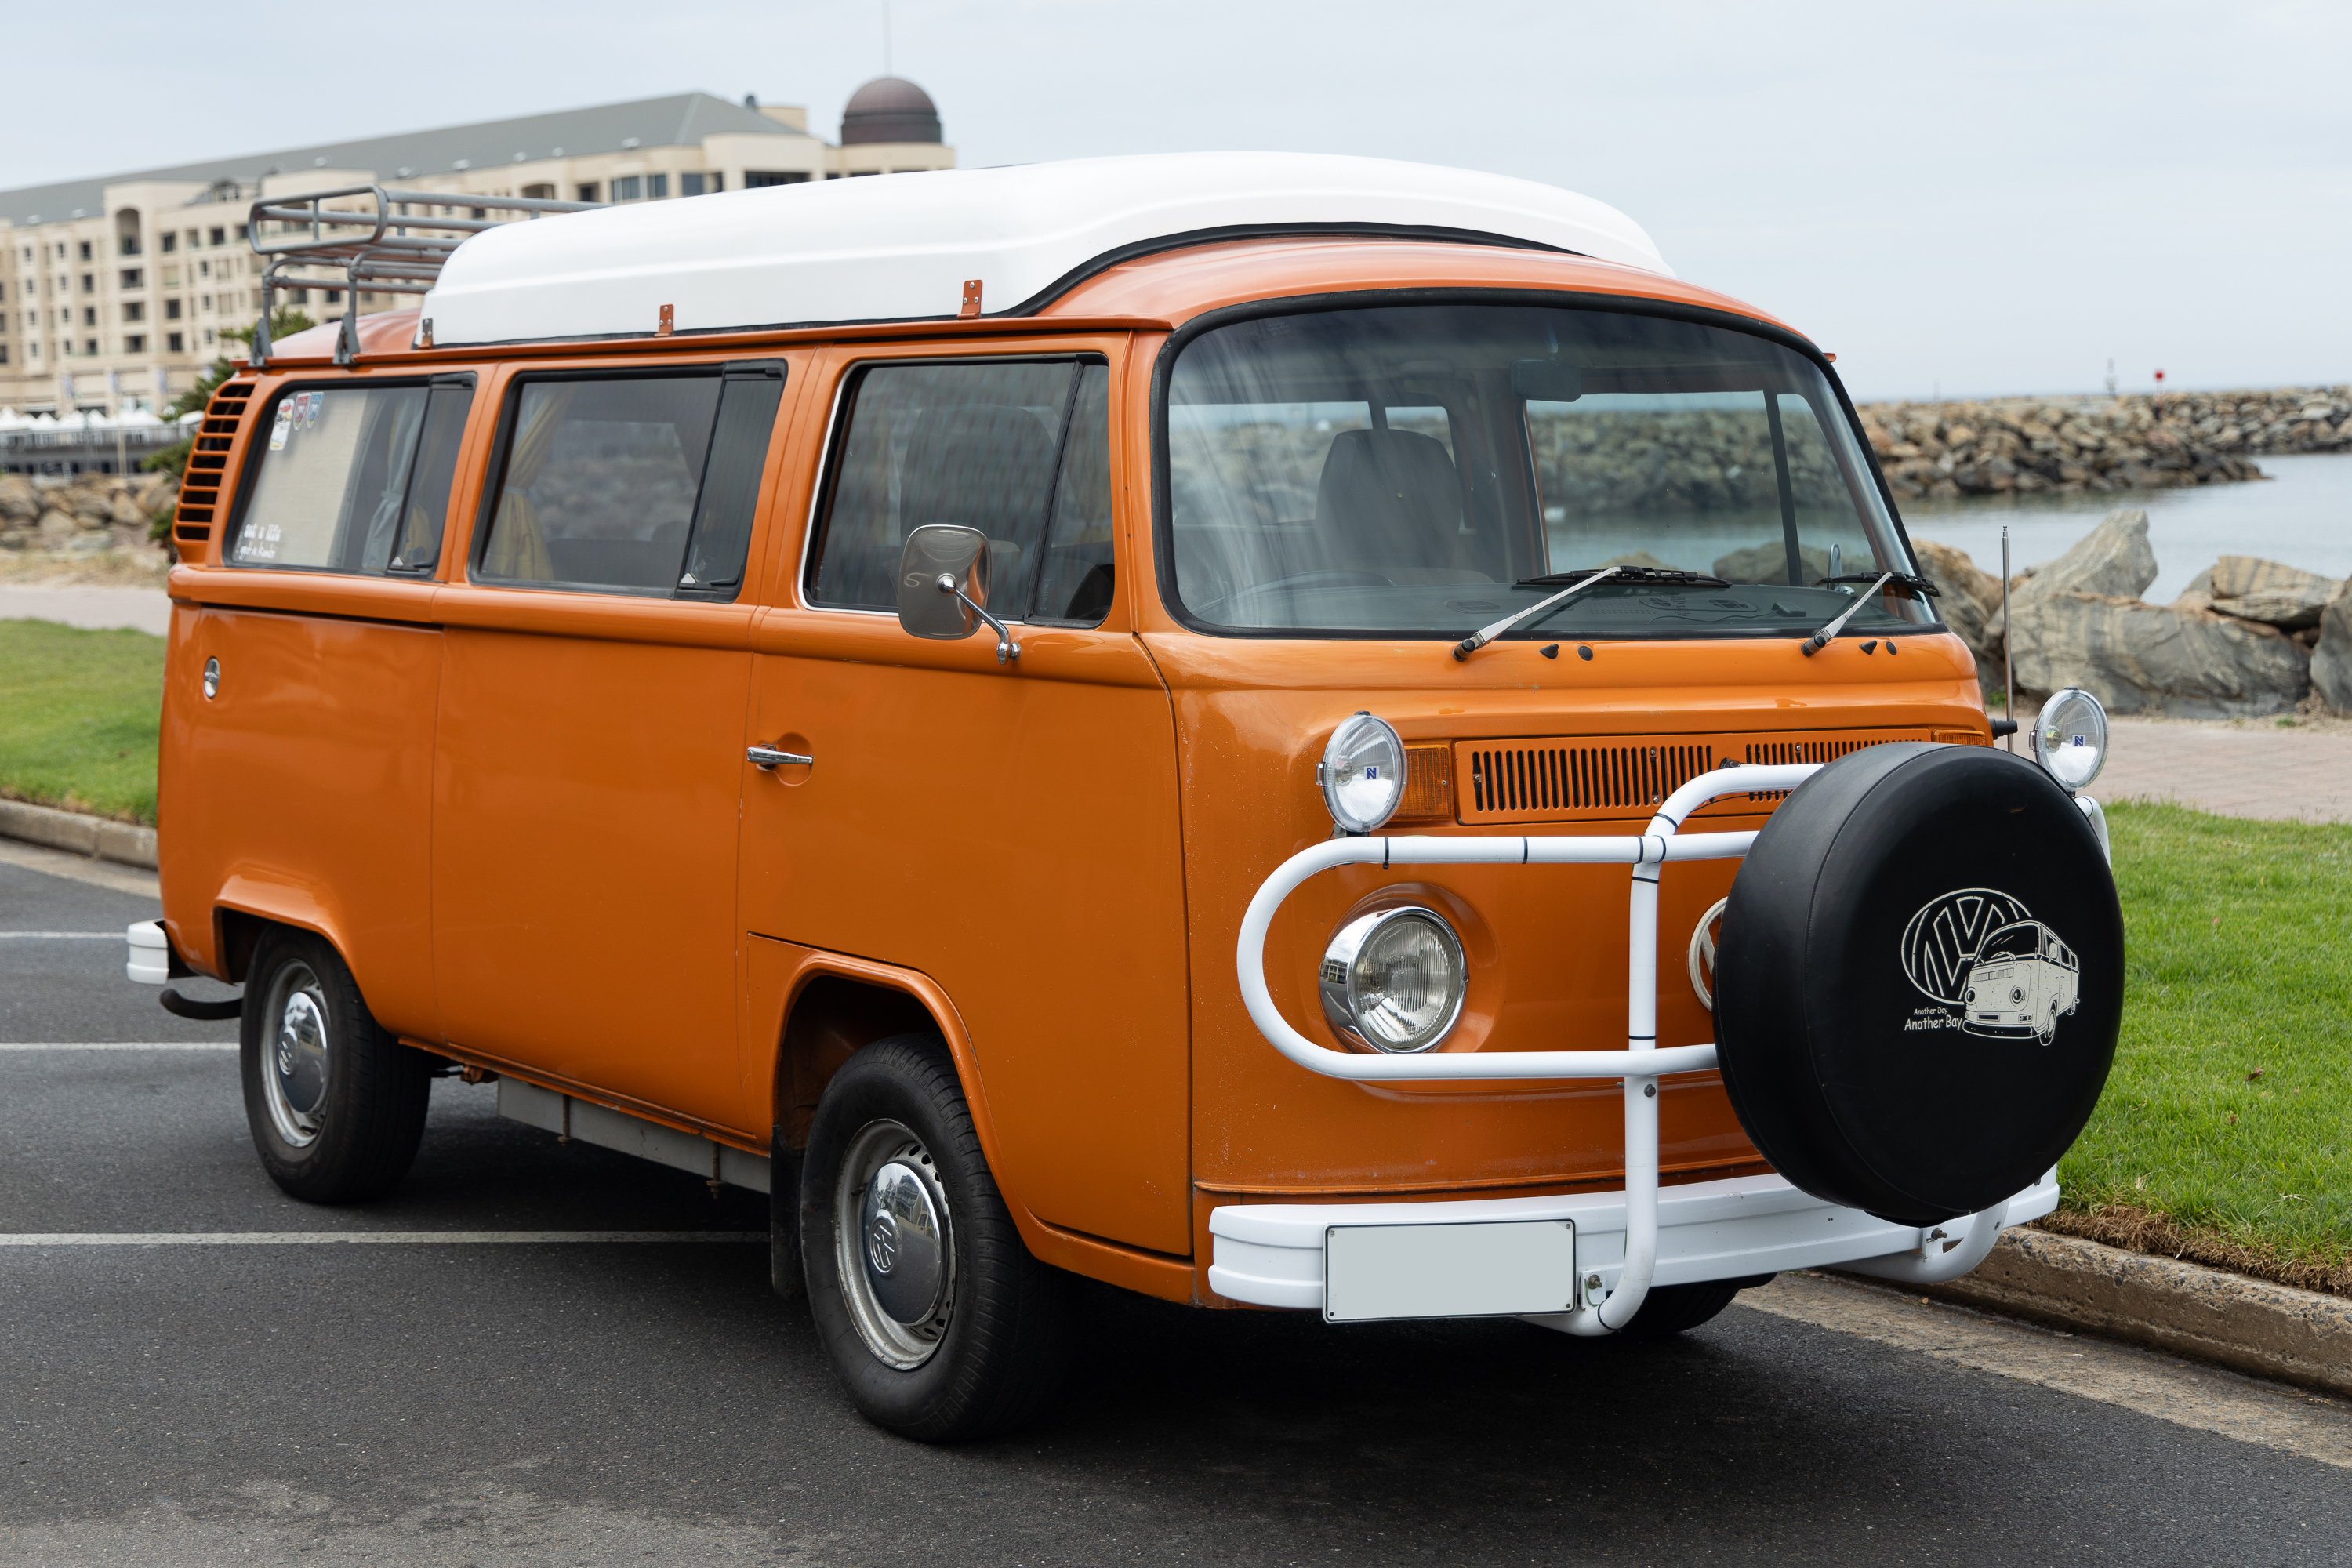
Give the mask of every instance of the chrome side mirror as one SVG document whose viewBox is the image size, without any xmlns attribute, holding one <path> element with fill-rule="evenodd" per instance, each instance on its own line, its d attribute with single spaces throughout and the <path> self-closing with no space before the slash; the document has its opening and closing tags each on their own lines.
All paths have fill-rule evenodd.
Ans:
<svg viewBox="0 0 2352 1568">
<path fill-rule="evenodd" d="M 897 586 L 897 610 L 902 627 L 912 636 L 934 640 L 959 640 L 971 635 L 982 621 L 997 632 L 999 664 L 1018 658 L 1021 649 L 1003 623 L 987 610 L 990 557 L 986 534 L 970 527 L 944 523 L 921 525 L 905 539 Z"/>
</svg>

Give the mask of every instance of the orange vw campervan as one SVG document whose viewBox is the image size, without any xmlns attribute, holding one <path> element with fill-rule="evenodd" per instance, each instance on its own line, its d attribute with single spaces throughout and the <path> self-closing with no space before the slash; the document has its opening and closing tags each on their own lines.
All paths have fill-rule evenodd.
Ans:
<svg viewBox="0 0 2352 1568">
<path fill-rule="evenodd" d="M 1573 1335 L 1685 1330 L 1775 1269 L 1835 1264 L 1923 1281 L 1972 1268 L 2000 1227 L 2047 1212 L 2116 1039 L 2122 931 L 2089 780 L 2105 735 L 2095 702 L 2063 693 L 2023 756 L 1995 747 L 1969 649 L 1945 627 L 1828 356 L 1771 317 L 1675 278 L 1639 227 L 1600 204 L 1522 181 L 1360 159 L 1219 155 L 1121 159 L 808 184 L 601 211 L 482 196 L 476 219 L 376 186 L 255 207 L 269 281 L 421 292 L 420 308 L 267 342 L 207 409 L 178 508 L 161 798 L 164 921 L 134 935 L 134 979 L 196 973 L 243 984 L 243 1082 L 256 1148 L 285 1191 L 323 1204 L 383 1194 L 417 1148 L 435 1072 L 495 1077 L 504 1114 L 771 1194 L 776 1289 L 806 1297 L 850 1391 L 874 1420 L 934 1440 L 1003 1428 L 1046 1397 L 1080 1275 L 1180 1302 L 1317 1310 L 1329 1321 L 1507 1315 Z M 1979 947 L 2025 921 L 2071 955 L 2072 1006 L 2041 1037 L 1995 1037 L 1963 1018 Z"/>
</svg>

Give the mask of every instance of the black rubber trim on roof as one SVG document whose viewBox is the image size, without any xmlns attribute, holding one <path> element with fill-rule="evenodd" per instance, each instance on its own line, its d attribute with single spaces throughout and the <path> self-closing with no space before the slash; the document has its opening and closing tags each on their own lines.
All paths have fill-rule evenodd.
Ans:
<svg viewBox="0 0 2352 1568">
<path fill-rule="evenodd" d="M 1473 245 L 1492 247 L 1538 251 L 1559 255 L 1583 255 L 1557 246 L 1486 231 L 1433 226 L 1333 222 L 1241 225 L 1218 226 L 1139 239 L 1098 254 L 1064 274 L 1039 292 L 1003 311 L 982 311 L 989 320 L 1033 315 L 1082 282 L 1127 261 L 1175 249 L 1253 239 L 1311 237 L 1374 238 Z"/>
<path fill-rule="evenodd" d="M 1402 306 L 1459 304 L 1500 304 L 1576 309 L 1659 317 L 1727 330 L 1762 339 L 1801 354 L 1823 374 L 1844 416 L 1904 549 L 1916 565 L 1917 556 L 1874 451 L 1862 435 L 1858 414 L 1827 355 L 1803 335 L 1753 317 L 1677 301 L 1560 289 L 1460 287 L 1456 286 L 1355 290 L 1254 300 L 1194 316 L 1169 334 L 1154 363 L 1150 393 L 1152 537 L 1157 588 L 1162 606 L 1175 622 L 1202 636 L 1245 639 L 1411 640 L 1391 630 L 1230 627 L 1195 618 L 1175 595 L 1167 400 L 1174 363 L 1192 340 L 1223 326 L 1268 316 Z M 1761 628 L 1754 631 L 1713 634 L 1719 640 L 1786 637 L 1788 628 Z M 1678 640 L 1685 633 L 1623 634 L 1609 640 Z M 1949 630 L 1937 616 L 1921 626 L 1895 628 L 1899 636 Z M 1934 617 L 1934 604 L 1922 599 Z"/>
</svg>

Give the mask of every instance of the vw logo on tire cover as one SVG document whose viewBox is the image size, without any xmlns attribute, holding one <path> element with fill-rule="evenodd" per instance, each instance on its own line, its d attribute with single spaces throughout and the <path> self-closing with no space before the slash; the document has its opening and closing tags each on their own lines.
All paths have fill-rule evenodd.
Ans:
<svg viewBox="0 0 2352 1568">
<path fill-rule="evenodd" d="M 2122 921 L 2112 879 L 2095 835 L 2070 797 L 2031 761 L 1987 747 L 1905 743 L 1870 747 L 1829 765 L 1793 793 L 1764 826 L 1734 882 L 1717 958 L 1715 1012 L 1721 1070 L 1735 1110 L 1757 1150 L 1801 1190 L 1903 1223 L 1925 1225 L 1979 1211 L 2033 1184 L 2082 1131 L 2105 1080 L 2119 1028 L 2124 964 Z"/>
</svg>

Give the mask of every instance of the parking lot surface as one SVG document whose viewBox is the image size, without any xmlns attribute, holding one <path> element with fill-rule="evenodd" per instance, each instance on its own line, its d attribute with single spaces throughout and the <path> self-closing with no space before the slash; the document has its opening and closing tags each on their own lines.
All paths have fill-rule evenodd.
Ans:
<svg viewBox="0 0 2352 1568">
<path fill-rule="evenodd" d="M 244 1126 L 231 1026 L 174 1019 L 123 978 L 121 941 L 49 933 L 108 932 L 155 912 L 152 895 L 51 875 L 21 854 L 1 867 L 0 1042 L 0 1561 L 12 1563 L 2342 1563 L 2352 1531 L 2352 1414 L 2341 1404 L 1823 1280 L 1788 1281 L 1675 1342 L 1580 1342 L 1510 1321 L 1335 1328 L 1301 1314 L 1196 1311 L 1097 1290 L 1088 1299 L 1074 1386 L 1045 1421 L 1021 1435 L 960 1449 L 928 1449 L 866 1426 L 837 1390 L 803 1310 L 768 1291 L 764 1199 L 497 1120 L 492 1089 L 442 1081 L 414 1173 L 388 1201 L 327 1210 L 286 1199 L 262 1176 Z"/>
</svg>

